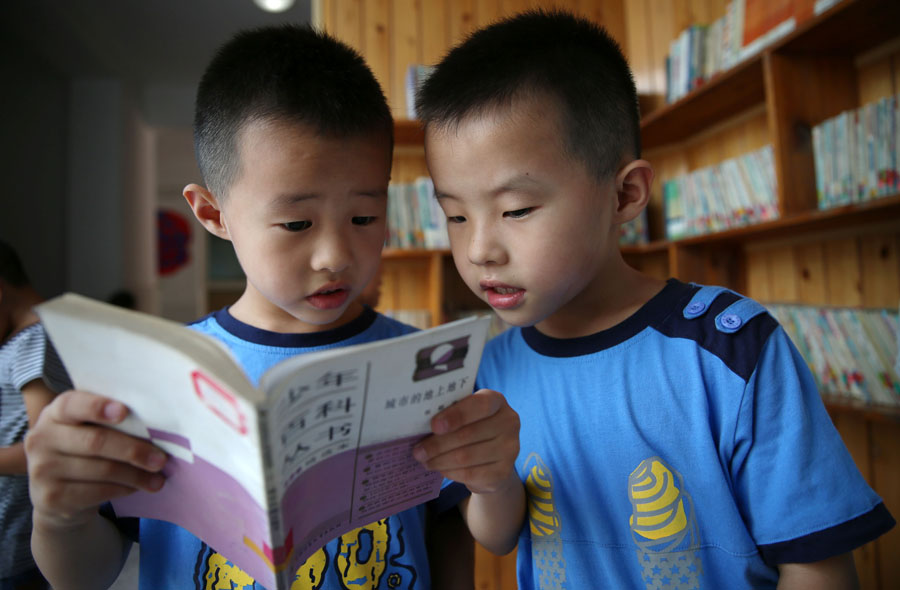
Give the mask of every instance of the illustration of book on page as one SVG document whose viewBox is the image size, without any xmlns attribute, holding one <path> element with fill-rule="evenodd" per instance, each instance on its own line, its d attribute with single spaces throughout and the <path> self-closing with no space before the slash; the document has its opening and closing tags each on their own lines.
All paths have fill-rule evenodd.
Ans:
<svg viewBox="0 0 900 590">
<path fill-rule="evenodd" d="M 120 430 L 150 440 L 169 454 L 166 485 L 157 493 L 138 492 L 112 502 L 117 515 L 147 517 L 171 521 L 190 531 L 270 590 L 286 589 L 298 567 L 324 544 L 341 534 L 437 497 L 443 479 L 439 473 L 428 471 L 411 456 L 411 447 L 430 431 L 430 417 L 472 392 L 489 325 L 488 318 L 470 318 L 392 339 L 301 355 L 272 366 L 255 388 L 221 343 L 180 324 L 68 293 L 36 308 L 76 387 L 120 400 L 132 410 Z"/>
</svg>

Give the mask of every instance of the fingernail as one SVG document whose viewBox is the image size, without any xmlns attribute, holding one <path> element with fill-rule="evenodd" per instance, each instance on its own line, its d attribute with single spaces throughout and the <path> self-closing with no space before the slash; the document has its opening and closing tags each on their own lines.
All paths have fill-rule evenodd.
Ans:
<svg viewBox="0 0 900 590">
<path fill-rule="evenodd" d="M 424 462 L 427 458 L 427 454 L 423 447 L 419 446 L 415 446 L 413 449 L 413 456 L 416 460 L 420 462 Z"/>
<path fill-rule="evenodd" d="M 162 475 L 156 474 L 149 479 L 148 484 L 148 490 L 152 492 L 156 492 L 162 488 L 165 482 L 165 479 Z"/>
<path fill-rule="evenodd" d="M 157 470 L 163 467 L 167 460 L 167 456 L 163 452 L 159 451 L 154 451 L 149 454 L 147 461 L 147 467 L 152 470 Z"/>
<path fill-rule="evenodd" d="M 434 421 L 433 430 L 434 434 L 442 434 L 447 432 L 448 428 L 448 424 L 446 420 L 441 418 L 439 418 Z"/>
<path fill-rule="evenodd" d="M 125 409 L 124 405 L 118 402 L 110 402 L 104 405 L 103 412 L 105 418 L 111 421 L 117 421 L 124 417 Z"/>
</svg>

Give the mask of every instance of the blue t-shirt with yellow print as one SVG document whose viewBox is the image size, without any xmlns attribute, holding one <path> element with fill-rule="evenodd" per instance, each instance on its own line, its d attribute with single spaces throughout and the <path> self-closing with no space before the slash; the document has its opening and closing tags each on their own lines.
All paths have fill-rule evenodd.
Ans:
<svg viewBox="0 0 900 590">
<path fill-rule="evenodd" d="M 672 281 L 629 319 L 612 328 L 586 337 L 564 340 L 549 338 L 533 328 L 509 330 L 488 343 L 479 369 L 478 386 L 502 391 L 521 418 L 520 451 L 516 467 L 527 489 L 529 519 L 519 537 L 518 588 L 548 590 L 596 588 L 699 590 L 776 588 L 779 563 L 816 561 L 848 551 L 877 537 L 895 524 L 881 501 L 864 481 L 828 417 L 807 366 L 779 324 L 757 303 L 727 290 Z"/>
</svg>

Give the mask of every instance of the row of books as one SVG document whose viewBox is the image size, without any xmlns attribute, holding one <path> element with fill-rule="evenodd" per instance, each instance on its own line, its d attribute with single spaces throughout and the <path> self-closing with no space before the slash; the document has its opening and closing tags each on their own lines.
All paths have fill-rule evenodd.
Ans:
<svg viewBox="0 0 900 590">
<path fill-rule="evenodd" d="M 388 235 L 386 246 L 394 248 L 417 249 L 444 249 L 449 248 L 446 217 L 435 199 L 433 183 L 429 177 L 420 177 L 411 183 L 391 183 L 388 188 Z"/>
<path fill-rule="evenodd" d="M 900 110 L 900 96 L 894 95 L 855 109 L 846 111 L 813 127 L 812 134 L 817 195 L 819 209 L 825 209 L 895 194 L 900 190 Z"/>
<path fill-rule="evenodd" d="M 666 235 L 668 239 L 677 239 L 689 236 L 704 234 L 773 219 L 779 216 L 774 165 L 774 154 L 771 144 L 760 149 L 674 178 L 663 184 L 663 194 Z"/>
<path fill-rule="evenodd" d="M 729 69 L 741 61 L 757 53 L 795 29 L 798 23 L 815 14 L 819 14 L 836 4 L 836 0 L 769 0 L 732 0 L 727 3 L 725 15 L 709 24 L 695 24 L 685 29 L 671 42 L 666 60 L 666 99 L 670 104 L 699 86 L 719 72 Z"/>
<path fill-rule="evenodd" d="M 867 404 L 900 407 L 900 357 L 898 351 L 898 336 L 900 325 L 897 313 L 882 309 L 823 308 L 797 305 L 766 305 L 769 310 L 782 324 L 808 364 L 823 395 L 835 397 L 847 397 Z"/>
</svg>

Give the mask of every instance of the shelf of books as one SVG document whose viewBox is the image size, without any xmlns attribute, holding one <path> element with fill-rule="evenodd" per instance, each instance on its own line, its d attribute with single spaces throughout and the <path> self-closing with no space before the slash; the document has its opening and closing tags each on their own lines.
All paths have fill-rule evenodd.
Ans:
<svg viewBox="0 0 900 590">
<path fill-rule="evenodd" d="M 823 397 L 839 411 L 864 412 L 900 423 L 900 355 L 898 351 L 898 336 L 900 328 L 897 310 L 825 307 L 785 304 L 770 304 L 766 307 L 779 321 L 807 361 Z"/>
<path fill-rule="evenodd" d="M 897 23 L 900 18 L 900 4 L 892 0 L 844 0 L 840 2 L 817 2 L 822 8 L 818 15 L 809 10 L 788 15 L 793 28 L 774 26 L 753 43 L 745 44 L 742 36 L 722 32 L 741 27 L 733 20 L 740 17 L 741 2 L 728 2 L 728 13 L 709 26 L 695 25 L 686 29 L 672 42 L 667 60 L 667 106 L 646 115 L 641 124 L 643 148 L 650 149 L 676 142 L 730 119 L 735 114 L 767 101 L 766 62 L 772 54 L 858 56 L 897 36 Z M 773 5 L 790 5 L 784 2 L 772 2 Z M 674 66 L 675 61 L 686 66 Z M 766 4 L 756 1 L 757 7 Z"/>
</svg>

